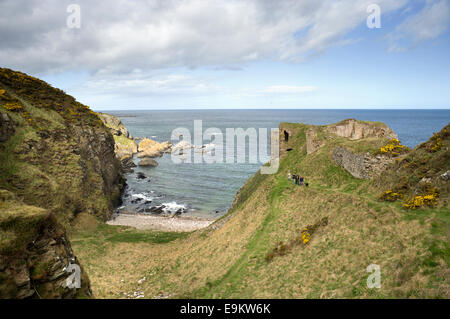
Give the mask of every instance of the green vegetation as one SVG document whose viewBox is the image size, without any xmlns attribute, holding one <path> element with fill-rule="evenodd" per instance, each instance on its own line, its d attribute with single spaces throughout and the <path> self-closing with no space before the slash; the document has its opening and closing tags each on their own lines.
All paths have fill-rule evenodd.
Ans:
<svg viewBox="0 0 450 319">
<path fill-rule="evenodd" d="M 0 252 L 12 255 L 21 251 L 36 234 L 41 223 L 54 213 L 67 227 L 73 250 L 89 276 L 94 296 L 101 298 L 125 298 L 130 291 L 142 291 L 147 298 L 163 295 L 173 298 L 447 298 L 450 291 L 449 260 L 449 182 L 440 176 L 450 169 L 450 125 L 413 150 L 407 150 L 389 138 L 364 138 L 355 141 L 332 134 L 324 125 L 313 128 L 319 147 L 308 155 L 306 132 L 313 127 L 304 124 L 281 123 L 280 131 L 289 130 L 289 141 L 282 141 L 280 168 L 275 175 L 255 174 L 239 191 L 229 213 L 204 230 L 191 233 L 171 233 L 144 231 L 104 224 L 110 213 L 111 200 L 119 197 L 119 177 L 101 168 L 117 164 L 111 160 L 105 162 L 89 150 L 110 143 L 102 154 L 109 154 L 114 141 L 108 130 L 87 107 L 41 81 L 10 70 L 0 69 L 0 112 L 9 114 L 16 126 L 16 133 L 8 141 L 1 143 L 0 218 Z M 335 147 L 343 147 L 355 153 L 379 154 L 389 159 L 387 169 L 372 180 L 357 179 L 332 160 Z M 366 284 L 368 274 L 365 269 L 371 264 L 379 264 L 382 274 L 382 289 L 369 289 Z M 288 173 L 304 176 L 310 187 L 299 186 L 287 179 Z M 47 264 L 34 264 L 32 276 L 38 279 L 47 274 Z M 363 122 L 376 128 L 384 129 L 384 124 Z M 6 105 L 12 100 L 21 107 Z M 102 142 L 96 141 L 96 136 L 103 136 Z"/>
<path fill-rule="evenodd" d="M 140 243 L 161 244 L 168 243 L 177 239 L 182 239 L 187 237 L 190 233 L 176 232 L 144 231 L 137 230 L 131 227 L 119 226 L 112 226 L 96 221 L 93 222 L 97 225 L 93 231 L 84 231 L 72 232 L 72 243 L 74 247 L 83 246 L 84 241 L 99 247 L 107 243 L 115 244 L 116 243 Z"/>
<path fill-rule="evenodd" d="M 24 250 L 26 246 L 38 233 L 39 227 L 49 216 L 49 212 L 41 208 L 26 205 L 16 200 L 15 196 L 10 192 L 4 190 L 0 190 L 0 255 L 16 254 Z"/>
<path fill-rule="evenodd" d="M 378 154 L 393 156 L 394 157 L 408 152 L 409 150 L 410 149 L 401 144 L 399 140 L 395 138 L 388 142 L 389 143 L 382 147 L 380 149 L 377 153 Z"/>
<path fill-rule="evenodd" d="M 136 145 L 134 141 L 133 140 L 126 137 L 122 135 L 118 136 L 116 135 L 112 136 L 114 137 L 115 142 L 124 146 L 128 147 L 132 149 L 136 147 L 135 145 Z"/>
<path fill-rule="evenodd" d="M 94 113 L 86 106 L 79 103 L 72 97 L 40 80 L 12 70 L 0 68 L 0 113 L 6 113 L 11 117 L 15 127 L 15 132 L 8 140 L 0 144 L 0 188 L 11 191 L 28 204 L 48 209 L 54 212 L 60 222 L 67 226 L 81 212 L 87 212 L 106 220 L 110 214 L 112 203 L 117 202 L 120 192 L 121 182 L 119 172 L 119 163 L 111 152 L 107 157 L 102 149 L 112 149 L 114 141 L 108 130 Z M 15 103 L 21 107 L 11 108 L 8 103 Z"/>
<path fill-rule="evenodd" d="M 43 81 L 23 73 L 4 68 L 0 68 L 0 80 L 1 86 L 0 103 L 5 110 L 14 111 L 21 111 L 23 106 L 16 97 L 19 97 L 25 100 L 30 104 L 45 110 L 50 110 L 55 111 L 59 114 L 66 120 L 74 123 L 95 126 L 104 126 L 98 117 L 88 107 L 78 102 L 72 97 L 66 94 L 61 90 L 52 87 Z M 28 122 L 32 123 L 32 119 Z"/>
<path fill-rule="evenodd" d="M 448 242 L 449 218 L 447 185 L 438 177 L 450 166 L 444 161 L 446 146 L 438 152 L 424 152 L 422 145 L 396 161 L 378 178 L 371 180 L 356 179 L 331 160 L 333 147 L 344 145 L 354 151 L 374 151 L 387 144 L 388 140 L 367 139 L 364 148 L 362 141 L 355 142 L 321 135 L 327 142 L 319 151 L 306 156 L 305 135 L 308 125 L 283 123 L 281 127 L 288 127 L 291 132 L 289 142 L 281 147 L 293 149 L 283 153 L 279 171 L 274 175 L 263 175 L 258 172 L 240 189 L 229 213 L 209 228 L 164 244 L 148 242 L 104 240 L 101 256 L 95 250 L 98 244 L 85 245 L 75 239 L 74 247 L 91 277 L 93 288 L 98 297 L 123 297 L 122 292 L 135 289 L 137 281 L 145 276 L 149 278 L 138 287 L 150 298 L 162 293 L 174 298 L 396 298 L 422 297 L 429 298 L 448 298 L 449 286 L 448 272 L 449 252 Z M 434 172 L 433 186 L 439 189 L 440 195 L 436 206 L 411 210 L 405 209 L 401 202 L 381 200 L 379 194 L 389 190 L 405 176 L 414 175 L 415 171 Z M 382 272 L 382 289 L 368 289 L 366 267 L 373 263 L 380 265 Z M 301 188 L 286 178 L 288 171 L 305 176 L 310 186 Z M 413 171 L 402 172 L 398 167 L 402 161 L 426 163 L 428 170 L 416 164 Z M 408 190 L 417 189 L 420 179 L 407 179 Z M 103 275 L 106 266 L 112 275 Z M 449 141 L 442 139 L 445 146 Z"/>
</svg>

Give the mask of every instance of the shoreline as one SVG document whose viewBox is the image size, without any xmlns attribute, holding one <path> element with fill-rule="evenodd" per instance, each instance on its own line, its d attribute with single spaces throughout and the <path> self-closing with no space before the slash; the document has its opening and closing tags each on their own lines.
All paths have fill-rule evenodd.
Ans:
<svg viewBox="0 0 450 319">
<path fill-rule="evenodd" d="M 135 213 L 121 213 L 105 223 L 109 225 L 134 227 L 139 230 L 150 230 L 172 232 L 190 232 L 208 227 L 210 225 L 216 220 L 214 219 L 200 218 L 188 216 L 178 217 L 157 216 Z"/>
</svg>

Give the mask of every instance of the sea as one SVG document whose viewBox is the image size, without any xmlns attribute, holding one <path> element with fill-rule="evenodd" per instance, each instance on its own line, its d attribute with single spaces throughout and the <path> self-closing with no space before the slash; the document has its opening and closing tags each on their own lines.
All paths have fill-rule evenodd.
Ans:
<svg viewBox="0 0 450 319">
<path fill-rule="evenodd" d="M 159 142 L 171 141 L 175 144 L 180 140 L 179 133 L 177 138 L 171 139 L 174 130 L 180 128 L 187 130 L 191 133 L 192 142 L 198 150 L 201 146 L 194 143 L 194 121 L 201 121 L 203 131 L 213 128 L 222 132 L 225 140 L 226 129 L 248 128 L 265 129 L 277 128 L 280 122 L 303 123 L 317 125 L 332 124 L 351 117 L 360 120 L 384 122 L 397 133 L 402 144 L 413 148 L 431 137 L 433 133 L 440 131 L 450 120 L 450 110 L 281 110 L 254 110 L 140 110 L 102 111 L 119 117 L 133 137 L 147 137 Z M 126 174 L 127 186 L 123 196 L 123 203 L 118 211 L 134 212 L 143 211 L 143 205 L 152 206 L 164 205 L 166 213 L 173 213 L 183 207 L 186 215 L 210 218 L 217 218 L 226 213 L 239 189 L 264 163 L 257 161 L 251 161 L 247 149 L 245 160 L 238 163 L 237 159 L 231 163 L 224 161 L 217 163 L 196 163 L 192 161 L 174 162 L 170 153 L 155 159 L 160 164 L 156 167 L 136 167 L 133 173 Z M 204 140 L 201 144 L 208 145 L 212 140 Z M 144 179 L 137 178 L 139 172 L 145 175 Z M 187 139 L 189 135 L 185 134 L 180 139 Z M 139 160 L 136 156 L 133 160 L 137 164 Z M 244 147 L 248 148 L 248 142 Z"/>
</svg>

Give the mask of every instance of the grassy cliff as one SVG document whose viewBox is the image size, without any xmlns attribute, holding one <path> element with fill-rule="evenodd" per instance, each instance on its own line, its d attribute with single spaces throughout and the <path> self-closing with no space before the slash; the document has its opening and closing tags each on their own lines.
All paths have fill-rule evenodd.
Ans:
<svg viewBox="0 0 450 319">
<path fill-rule="evenodd" d="M 14 193 L 29 204 L 51 209 L 63 223 L 69 223 L 80 213 L 85 212 L 95 215 L 104 220 L 109 218 L 111 207 L 120 200 L 120 190 L 123 180 L 120 174 L 120 164 L 114 156 L 114 139 L 97 115 L 86 106 L 78 102 L 74 98 L 38 79 L 7 69 L 0 69 L 0 112 L 12 119 L 14 133 L 0 145 L 0 187 Z"/>
<path fill-rule="evenodd" d="M 114 206 L 119 202 L 122 185 L 121 165 L 114 155 L 114 140 L 109 130 L 89 107 L 77 102 L 74 98 L 38 79 L 16 71 L 0 68 L 0 190 L 2 197 L 0 203 L 0 271 L 0 295 L 4 297 L 33 298 L 90 297 L 89 281 L 84 271 L 82 289 L 69 290 L 64 280 L 69 276 L 63 271 L 69 262 L 78 263 L 64 229 L 71 228 L 80 216 L 86 214 L 100 220 L 108 219 Z"/>
<path fill-rule="evenodd" d="M 150 232 L 95 226 L 92 231 L 85 230 L 74 238 L 74 248 L 90 275 L 94 292 L 97 296 L 124 298 L 137 291 L 146 297 L 195 298 L 410 298 L 449 298 L 449 251 L 448 244 L 449 224 L 448 185 L 444 173 L 450 169 L 448 126 L 428 142 L 412 150 L 404 148 L 384 124 L 358 121 L 358 125 L 369 127 L 369 131 L 335 130 L 325 126 L 317 127 L 301 124 L 281 123 L 280 128 L 281 166 L 275 175 L 262 175 L 258 172 L 240 189 L 229 213 L 207 229 L 167 242 L 159 242 L 148 239 Z M 335 163 L 336 148 L 346 149 L 349 156 L 345 160 L 352 164 L 362 161 L 362 169 L 372 169 L 370 165 L 384 169 L 379 175 L 365 179 L 355 177 L 341 165 Z M 366 269 L 371 264 L 379 264 L 381 272 L 381 288 L 368 288 L 366 283 L 369 274 Z M 427 191 L 434 191 L 438 195 L 434 201 L 413 208 L 404 206 L 417 196 L 428 196 Z M 299 187 L 287 178 L 288 172 L 306 177 L 309 187 Z M 390 191 L 400 193 L 395 187 L 405 178 L 409 179 L 407 186 L 395 200 L 385 194 Z M 120 240 L 104 240 L 99 252 L 93 243 L 99 234 L 105 238 L 117 238 L 109 232 L 119 232 Z M 340 125 L 355 125 L 350 120 Z M 284 131 L 289 133 L 285 141 Z"/>
</svg>

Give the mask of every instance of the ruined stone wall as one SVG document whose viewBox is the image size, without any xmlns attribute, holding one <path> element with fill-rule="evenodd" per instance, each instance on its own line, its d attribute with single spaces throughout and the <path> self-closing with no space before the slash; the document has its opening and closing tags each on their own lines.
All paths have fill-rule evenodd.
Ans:
<svg viewBox="0 0 450 319">
<path fill-rule="evenodd" d="M 336 147 L 333 152 L 333 159 L 336 164 L 342 167 L 348 171 L 351 175 L 357 178 L 365 179 L 369 179 L 379 174 L 388 167 L 393 160 L 389 158 L 381 156 L 373 156 L 368 153 L 364 154 L 356 154 L 350 151 L 343 147 Z"/>
</svg>

